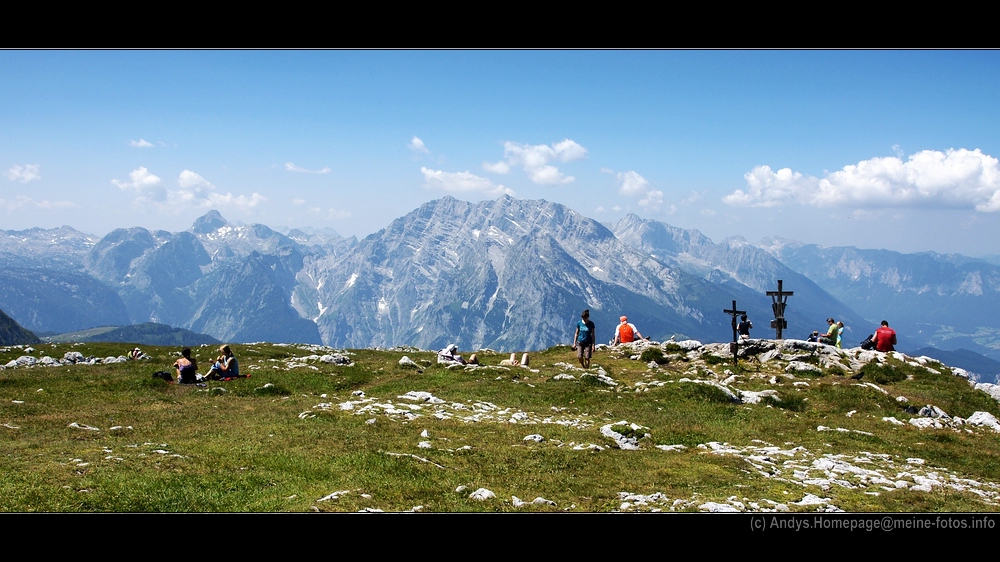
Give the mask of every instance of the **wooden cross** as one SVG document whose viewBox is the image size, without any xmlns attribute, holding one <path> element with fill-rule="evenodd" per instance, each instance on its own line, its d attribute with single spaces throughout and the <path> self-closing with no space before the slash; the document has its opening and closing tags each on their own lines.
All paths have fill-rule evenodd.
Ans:
<svg viewBox="0 0 1000 562">
<path fill-rule="evenodd" d="M 737 316 L 744 314 L 746 314 L 746 311 L 738 310 L 736 304 L 736 300 L 732 300 L 732 309 L 724 309 L 724 313 L 731 315 L 732 319 L 731 324 L 733 336 L 732 343 L 730 347 L 733 354 L 734 366 L 737 362 L 738 341 L 737 322 Z"/>
<path fill-rule="evenodd" d="M 766 291 L 766 295 L 772 297 L 772 308 L 775 318 L 771 323 L 771 327 L 776 330 L 776 340 L 782 340 L 782 330 L 787 328 L 787 322 L 784 318 L 784 314 L 787 302 L 787 297 L 794 294 L 790 291 L 783 291 L 782 286 L 782 279 L 777 281 L 778 291 Z"/>
</svg>

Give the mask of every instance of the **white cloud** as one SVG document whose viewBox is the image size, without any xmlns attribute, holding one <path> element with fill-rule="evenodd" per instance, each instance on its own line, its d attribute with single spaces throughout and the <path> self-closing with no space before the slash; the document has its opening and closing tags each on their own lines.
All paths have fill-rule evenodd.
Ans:
<svg viewBox="0 0 1000 562">
<path fill-rule="evenodd" d="M 8 179 L 12 181 L 18 181 L 22 183 L 26 183 L 35 180 L 41 179 L 40 172 L 40 165 L 34 164 L 27 164 L 23 166 L 19 165 L 15 165 L 8 170 L 5 174 Z"/>
<path fill-rule="evenodd" d="M 305 203 L 306 202 L 304 199 L 298 198 L 294 198 L 292 201 L 293 205 L 301 205 Z"/>
<path fill-rule="evenodd" d="M 510 165 L 503 161 L 500 161 L 496 163 L 483 162 L 482 166 L 484 170 L 493 173 L 502 175 L 510 173 Z"/>
<path fill-rule="evenodd" d="M 622 194 L 631 196 L 643 193 L 649 188 L 649 181 L 635 171 L 629 171 L 627 172 L 621 172 L 616 174 L 619 185 L 619 190 Z"/>
<path fill-rule="evenodd" d="M 178 181 L 179 190 L 168 190 L 168 204 L 172 207 L 191 207 L 208 209 L 224 207 L 248 210 L 262 203 L 268 199 L 255 192 L 250 197 L 228 193 L 223 194 L 216 192 L 216 186 L 197 173 L 185 169 L 179 174 Z"/>
<path fill-rule="evenodd" d="M 0 199 L 0 208 L 10 212 L 24 208 L 46 210 L 70 208 L 78 207 L 75 203 L 68 201 L 51 201 L 46 200 L 40 201 L 35 201 L 25 195 L 20 195 L 11 200 Z"/>
<path fill-rule="evenodd" d="M 177 189 L 164 187 L 160 178 L 150 172 L 144 167 L 140 167 L 129 174 L 129 180 L 112 180 L 112 184 L 124 191 L 134 191 L 137 195 L 135 200 L 136 204 L 150 204 L 165 212 L 177 214 L 192 209 L 207 209 L 224 207 L 247 210 L 263 203 L 267 199 L 256 192 L 250 196 L 216 193 L 216 186 L 197 173 L 186 169 L 178 175 Z"/>
<path fill-rule="evenodd" d="M 155 147 L 152 143 L 140 138 L 138 141 L 134 140 L 129 140 L 128 142 L 129 146 L 140 148 L 146 148 Z"/>
<path fill-rule="evenodd" d="M 191 205 L 201 209 L 230 208 L 244 210 L 248 210 L 266 201 L 265 197 L 255 192 L 249 197 L 242 195 L 234 195 L 230 193 L 222 194 L 213 192 L 208 194 L 207 197 L 186 199 Z"/>
<path fill-rule="evenodd" d="M 663 192 L 659 190 L 650 190 L 645 193 L 643 197 L 639 202 L 640 206 L 652 209 L 658 209 L 663 202 Z"/>
<path fill-rule="evenodd" d="M 583 158 L 587 153 L 586 149 L 571 139 L 565 139 L 552 145 L 531 145 L 512 142 L 508 141 L 504 143 L 504 159 L 496 163 L 483 163 L 484 169 L 496 173 L 508 173 L 511 167 L 519 167 L 523 168 L 533 183 L 548 185 L 566 184 L 575 180 L 574 176 L 566 176 L 550 163 L 554 161 L 567 162 Z"/>
<path fill-rule="evenodd" d="M 179 175 L 178 180 L 178 184 L 182 189 L 197 193 L 214 190 L 215 186 L 197 173 L 184 169 Z"/>
<path fill-rule="evenodd" d="M 141 166 L 129 173 L 129 180 L 118 180 L 114 179 L 110 182 L 123 191 L 134 191 L 142 195 L 149 194 L 154 191 L 160 191 L 158 188 L 162 180 L 157 176 L 151 173 L 143 166 Z"/>
<path fill-rule="evenodd" d="M 925 150 L 912 155 L 905 161 L 897 157 L 877 157 L 847 166 L 820 179 L 784 168 L 774 172 L 767 166 L 757 166 L 745 175 L 747 190 L 737 190 L 722 199 L 728 205 L 769 207 L 789 203 L 795 203 L 819 207 L 864 205 L 874 207 L 894 207 L 941 206 L 955 208 L 972 207 L 981 212 L 1000 212 L 1000 161 L 978 150 L 950 149 L 945 152 Z"/>
<path fill-rule="evenodd" d="M 649 181 L 637 172 L 633 171 L 620 172 L 616 173 L 610 170 L 604 169 L 601 170 L 615 175 L 619 193 L 631 197 L 639 197 L 639 205 L 651 211 L 659 211 L 663 203 L 664 195 L 662 191 L 652 189 Z M 675 206 L 671 205 L 668 214 L 673 214 L 676 210 Z"/>
<path fill-rule="evenodd" d="M 424 154 L 430 154 L 430 152 L 427 148 L 424 142 L 418 136 L 413 136 L 408 146 L 411 150 L 417 153 Z"/>
<path fill-rule="evenodd" d="M 290 172 L 307 173 L 322 174 L 326 174 L 331 172 L 331 168 L 327 167 L 315 170 L 312 170 L 300 167 L 291 162 L 285 162 L 285 169 Z"/>
<path fill-rule="evenodd" d="M 701 200 L 705 192 L 692 192 L 690 196 L 680 201 L 680 205 L 688 205 L 693 204 Z"/>
<path fill-rule="evenodd" d="M 447 172 L 439 170 L 432 170 L 421 166 L 421 171 L 425 179 L 424 187 L 430 189 L 441 189 L 445 191 L 460 193 L 476 192 L 494 196 L 506 194 L 512 196 L 516 193 L 502 185 L 495 184 L 489 179 L 474 175 L 467 171 L 463 172 Z"/>
<path fill-rule="evenodd" d="M 595 210 L 595 212 L 600 213 L 606 212 L 606 209 L 602 206 L 598 206 Z"/>
</svg>

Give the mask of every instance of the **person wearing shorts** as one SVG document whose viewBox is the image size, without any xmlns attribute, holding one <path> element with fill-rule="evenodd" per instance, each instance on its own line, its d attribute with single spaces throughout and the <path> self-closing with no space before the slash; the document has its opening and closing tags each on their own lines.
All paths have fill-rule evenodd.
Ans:
<svg viewBox="0 0 1000 562">
<path fill-rule="evenodd" d="M 596 340 L 594 323 L 589 320 L 589 309 L 585 309 L 581 315 L 581 319 L 577 324 L 574 336 L 574 341 L 573 348 L 576 352 L 581 365 L 584 369 L 589 369 Z"/>
</svg>

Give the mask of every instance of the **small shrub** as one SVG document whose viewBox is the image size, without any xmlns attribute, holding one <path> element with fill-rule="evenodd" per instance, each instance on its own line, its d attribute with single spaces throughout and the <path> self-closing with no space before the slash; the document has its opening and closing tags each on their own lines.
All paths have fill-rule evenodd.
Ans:
<svg viewBox="0 0 1000 562">
<path fill-rule="evenodd" d="M 269 383 L 261 387 L 254 389 L 253 394 L 260 396 L 287 396 L 291 394 L 291 391 L 284 387 L 279 385 L 274 385 L 273 383 Z"/>
<path fill-rule="evenodd" d="M 731 359 L 721 357 L 707 353 L 703 353 L 701 357 L 707 365 L 716 365 L 728 362 Z"/>
<path fill-rule="evenodd" d="M 818 355 L 813 355 L 811 354 L 797 358 L 798 361 L 809 364 L 815 365 L 819 365 L 820 359 Z"/>
<path fill-rule="evenodd" d="M 660 365 L 669 363 L 669 358 L 665 357 L 662 351 L 656 348 L 647 348 L 642 353 L 640 357 L 641 361 L 645 363 L 652 361 Z"/>
<path fill-rule="evenodd" d="M 720 388 L 707 384 L 689 383 L 678 386 L 682 395 L 688 398 L 705 402 L 718 403 L 732 403 L 733 401 L 727 393 Z"/>
<path fill-rule="evenodd" d="M 830 375 L 839 376 L 845 376 L 845 371 L 842 369 L 838 367 L 831 367 L 827 370 L 826 374 Z"/>
<path fill-rule="evenodd" d="M 806 399 L 798 394 L 782 392 L 781 391 L 777 397 L 768 397 L 768 400 L 776 407 L 791 411 L 800 412 L 805 410 L 806 406 Z"/>
<path fill-rule="evenodd" d="M 684 349 L 679 345 L 671 342 L 664 345 L 664 350 L 668 353 L 684 353 Z"/>
<path fill-rule="evenodd" d="M 645 438 L 646 433 L 644 429 L 634 429 L 628 425 L 619 424 L 612 427 L 611 430 L 618 433 L 627 438 L 633 437 L 637 439 Z"/>
<path fill-rule="evenodd" d="M 894 365 L 888 364 L 880 364 L 876 361 L 871 361 L 862 368 L 863 379 L 879 384 L 890 384 L 907 379 L 907 374 Z"/>
</svg>

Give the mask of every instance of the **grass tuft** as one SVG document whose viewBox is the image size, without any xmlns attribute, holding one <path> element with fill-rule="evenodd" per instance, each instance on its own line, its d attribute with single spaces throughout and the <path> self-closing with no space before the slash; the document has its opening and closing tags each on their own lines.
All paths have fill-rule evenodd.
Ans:
<svg viewBox="0 0 1000 562">
<path fill-rule="evenodd" d="M 654 348 L 647 348 L 641 353 L 640 358 L 644 363 L 654 362 L 660 365 L 668 364 L 670 360 L 664 354 L 660 349 Z"/>
</svg>

